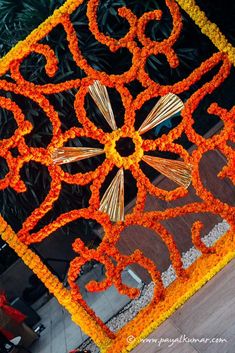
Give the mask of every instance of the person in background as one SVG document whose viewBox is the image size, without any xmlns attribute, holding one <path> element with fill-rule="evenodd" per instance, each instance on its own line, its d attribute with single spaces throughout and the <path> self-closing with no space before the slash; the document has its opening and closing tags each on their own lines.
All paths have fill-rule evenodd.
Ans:
<svg viewBox="0 0 235 353">
<path fill-rule="evenodd" d="M 20 324 L 25 321 L 26 316 L 18 310 L 17 310 L 10 305 L 4 292 L 1 292 L 0 295 L 0 332 L 3 336 L 4 337 L 8 339 L 12 339 L 14 336 L 11 332 L 6 329 L 2 323 L 3 322 L 4 322 L 6 317 L 7 318 L 13 320 L 16 324 Z"/>
</svg>

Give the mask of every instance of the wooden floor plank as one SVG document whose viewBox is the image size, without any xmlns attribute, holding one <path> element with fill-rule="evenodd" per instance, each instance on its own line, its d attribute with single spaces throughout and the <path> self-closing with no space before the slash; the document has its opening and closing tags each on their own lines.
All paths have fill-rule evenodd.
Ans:
<svg viewBox="0 0 235 353">
<path fill-rule="evenodd" d="M 151 338 L 161 338 L 187 337 L 188 343 L 174 344 L 173 347 L 169 347 L 165 344 L 160 347 L 153 343 L 142 343 L 132 351 L 135 353 L 155 353 L 159 352 L 164 353 L 189 353 L 193 352 L 204 353 L 235 353 L 235 260 L 233 260 L 211 280 L 203 287 L 179 309 L 167 320 L 148 337 Z M 193 338 L 198 339 L 215 338 L 225 340 L 220 343 L 204 342 L 191 342 Z"/>
<path fill-rule="evenodd" d="M 198 292 L 194 296 L 172 315 L 171 319 L 180 330 L 191 337 L 215 337 L 228 338 L 230 342 L 229 344 L 233 344 L 235 353 L 235 330 L 231 336 L 232 337 L 222 337 L 226 330 L 227 329 L 231 334 L 230 327 L 235 328 L 235 260 L 233 260 Z M 207 352 L 208 347 L 213 346 L 213 353 L 221 352 L 225 352 L 227 344 L 221 344 L 203 343 L 192 343 L 200 352 Z"/>
<path fill-rule="evenodd" d="M 169 319 L 167 320 L 156 330 L 148 337 L 148 340 L 151 340 L 151 342 L 146 340 L 140 343 L 132 352 L 135 353 L 156 353 L 160 352 L 169 353 L 173 353 L 177 352 L 184 353 L 197 353 L 197 351 L 191 344 L 187 343 L 180 343 L 175 340 L 179 339 L 182 335 Z"/>
</svg>

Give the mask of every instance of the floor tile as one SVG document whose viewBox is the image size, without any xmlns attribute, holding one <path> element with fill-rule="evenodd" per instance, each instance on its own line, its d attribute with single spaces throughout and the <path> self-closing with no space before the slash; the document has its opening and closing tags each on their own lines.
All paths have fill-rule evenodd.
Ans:
<svg viewBox="0 0 235 353">
<path fill-rule="evenodd" d="M 170 321 L 171 320 L 167 320 L 155 330 L 152 334 L 148 336 L 147 340 L 144 341 L 137 346 L 132 352 L 135 353 L 156 353 L 160 352 L 167 353 L 197 353 L 197 352 L 190 343 L 183 342 L 183 336 Z"/>
<path fill-rule="evenodd" d="M 210 338 L 217 337 L 224 338 L 225 329 L 232 327 L 235 329 L 235 261 L 232 261 L 221 271 L 171 316 L 171 319 L 180 330 L 189 336 L 199 338 Z M 197 342 L 192 345 L 203 353 L 208 351 L 212 343 L 201 343 Z M 219 345 L 213 344 L 214 349 L 219 349 Z M 224 353 L 226 349 L 226 345 L 223 345 Z M 235 335 L 235 331 L 234 329 L 233 336 Z M 217 352 L 210 348 L 213 352 Z"/>
</svg>

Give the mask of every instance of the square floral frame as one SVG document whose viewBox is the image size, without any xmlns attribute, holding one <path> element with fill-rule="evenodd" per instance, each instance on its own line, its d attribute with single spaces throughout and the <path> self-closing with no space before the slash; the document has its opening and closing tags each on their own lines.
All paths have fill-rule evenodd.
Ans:
<svg viewBox="0 0 235 353">
<path fill-rule="evenodd" d="M 215 198 L 201 183 L 198 166 L 203 154 L 207 151 L 217 148 L 226 156 L 228 163 L 220 173 L 222 177 L 228 177 L 234 182 L 234 151 L 227 144 L 228 139 L 234 142 L 234 108 L 229 111 L 213 103 L 207 112 L 217 115 L 223 120 L 224 126 L 216 138 L 205 139 L 197 134 L 192 128 L 192 114 L 202 98 L 220 85 L 229 74 L 231 66 L 235 64 L 235 50 L 216 25 L 210 22 L 193 0 L 165 0 L 173 19 L 173 30 L 170 37 L 157 45 L 144 35 L 144 31 L 148 21 L 162 17 L 159 10 L 144 14 L 139 20 L 130 10 L 125 8 L 119 9 L 119 15 L 125 18 L 130 24 L 130 29 L 126 36 L 118 41 L 106 36 L 99 31 L 96 16 L 99 1 L 89 0 L 87 14 L 91 31 L 99 42 L 105 44 L 112 52 L 124 46 L 132 53 L 133 57 L 131 69 L 121 75 L 110 75 L 94 70 L 78 50 L 76 34 L 69 17 L 83 1 L 68 0 L 58 10 L 35 30 L 23 41 L 18 43 L 4 58 L 0 59 L 0 76 L 10 71 L 15 84 L 4 79 L 0 80 L 0 89 L 22 94 L 38 103 L 53 123 L 53 141 L 47 151 L 40 149 L 28 149 L 23 137 L 32 130 L 32 126 L 24 117 L 18 106 L 8 98 L 0 97 L 0 107 L 12 111 L 18 126 L 13 137 L 0 141 L 2 156 L 6 157 L 10 172 L 4 179 L 0 180 L 0 189 L 11 187 L 18 192 L 25 191 L 25 184 L 20 178 L 20 170 L 23 164 L 32 159 L 48 166 L 52 179 L 51 189 L 43 204 L 26 220 L 21 231 L 17 235 L 1 216 L 0 232 L 2 237 L 32 271 L 38 276 L 49 290 L 70 313 L 74 322 L 97 344 L 102 352 L 126 352 L 132 349 L 154 329 L 170 315 L 235 256 L 234 229 L 234 208 Z M 119 88 L 127 113 L 128 124 L 133 124 L 135 114 L 130 110 L 133 103 L 124 87 L 125 83 L 138 79 L 146 89 L 134 102 L 134 108 L 138 109 L 149 97 L 161 96 L 170 92 L 179 93 L 185 90 L 217 64 L 221 64 L 220 69 L 213 79 L 196 92 L 188 100 L 182 113 L 183 120 L 179 127 L 159 143 L 160 148 L 168 144 L 172 149 L 176 148 L 179 155 L 193 165 L 192 182 L 198 196 L 203 200 L 203 204 L 196 203 L 160 212 L 144 212 L 143 207 L 147 191 L 158 197 L 161 193 L 151 187 L 145 191 L 140 182 L 136 208 L 123 224 L 112 225 L 104 214 L 95 210 L 100 200 L 93 195 L 93 206 L 75 217 L 95 218 L 103 225 L 106 232 L 104 245 L 95 253 L 90 253 L 80 241 L 76 245 L 83 261 L 93 258 L 101 259 L 101 252 L 105 250 L 111 257 L 120 255 L 109 251 L 115 244 L 115 240 L 111 238 L 111 234 L 119 234 L 124 227 L 133 224 L 142 224 L 161 233 L 166 242 L 169 236 L 158 222 L 164 219 L 172 218 L 192 212 L 209 212 L 221 215 L 232 227 L 211 249 L 202 244 L 200 237 L 201 223 L 197 222 L 192 227 L 192 239 L 195 246 L 202 252 L 202 256 L 186 270 L 182 271 L 182 266 L 173 245 L 168 241 L 171 255 L 178 277 L 163 293 L 156 289 L 152 302 L 118 332 L 114 334 L 86 307 L 79 296 L 73 290 L 64 288 L 63 284 L 53 275 L 38 256 L 29 248 L 30 242 L 29 232 L 53 204 L 60 192 L 61 172 L 57 166 L 51 166 L 51 153 L 54 147 L 61 144 L 68 138 L 89 131 L 102 139 L 102 132 L 98 131 L 86 118 L 85 114 L 80 118 L 85 130 L 77 132 L 71 129 L 66 136 L 60 133 L 57 114 L 46 100 L 45 95 L 76 87 L 82 96 L 86 94 L 88 85 L 99 79 L 105 86 Z M 164 53 L 171 67 L 177 67 L 178 59 L 172 47 L 180 34 L 182 23 L 180 16 L 180 6 L 209 38 L 218 49 L 217 53 L 207 60 L 186 79 L 172 86 L 161 86 L 152 81 L 144 71 L 145 59 L 151 54 Z M 20 72 L 20 63 L 33 51 L 46 57 L 46 75 L 53 77 L 57 69 L 57 60 L 52 48 L 39 42 L 58 24 L 62 24 L 66 32 L 70 50 L 77 65 L 83 69 L 87 75 L 85 79 L 69 81 L 56 85 L 50 84 L 42 86 L 25 81 Z M 148 269 L 157 285 L 159 281 L 159 275 L 150 261 L 137 251 L 131 257 L 120 260 L 119 273 L 126 265 L 137 262 Z M 197 148 L 191 155 L 173 142 L 184 131 Z M 176 199 L 185 193 L 181 187 L 165 198 Z M 11 147 L 17 145 L 20 154 L 16 159 L 7 153 Z M 62 224 L 61 219 L 49 226 L 48 235 Z M 137 35 L 144 48 L 138 48 L 134 39 Z M 80 174 L 75 181 L 83 186 L 84 179 Z M 35 236 L 39 242 L 43 239 L 42 232 Z M 88 175 L 88 180 L 94 180 L 97 175 Z M 93 192 L 100 186 L 93 183 Z M 105 168 L 100 168 L 100 175 L 105 172 Z M 62 177 L 69 182 L 69 175 Z M 78 260 L 77 267 L 81 265 Z M 130 291 L 130 296 L 135 294 Z"/>
</svg>

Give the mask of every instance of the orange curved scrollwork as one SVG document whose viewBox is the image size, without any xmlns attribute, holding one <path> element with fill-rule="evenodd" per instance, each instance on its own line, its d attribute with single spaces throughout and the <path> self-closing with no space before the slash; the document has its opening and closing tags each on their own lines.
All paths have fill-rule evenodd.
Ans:
<svg viewBox="0 0 235 353">
<path fill-rule="evenodd" d="M 122 48 L 126 48 L 132 56 L 131 66 L 126 72 L 116 75 L 96 70 L 89 64 L 79 48 L 79 40 L 70 16 L 84 1 L 67 0 L 65 4 L 59 9 L 24 41 L 20 43 L 4 58 L 0 60 L 0 72 L 2 76 L 9 71 L 11 75 L 11 82 L 4 78 L 0 79 L 0 92 L 10 92 L 35 102 L 43 111 L 52 125 L 52 138 L 46 149 L 27 146 L 25 137 L 32 131 L 33 127 L 14 99 L 0 97 L 0 108 L 10 111 L 14 117 L 17 127 L 12 136 L 0 141 L 0 156 L 5 159 L 9 171 L 0 182 L 0 189 L 12 188 L 20 194 L 28 190 L 21 176 L 21 168 L 32 160 L 47 168 L 51 179 L 50 190 L 39 207 L 35 208 L 24 222 L 15 238 L 9 229 L 3 231 L 4 237 L 31 268 L 39 267 L 35 271 L 48 287 L 52 288 L 53 279 L 43 265 L 27 250 L 29 245 L 41 242 L 63 226 L 81 218 L 97 220 L 105 232 L 98 249 L 88 249 L 79 238 L 72 244 L 77 257 L 71 262 L 68 274 L 69 294 L 56 281 L 56 290 L 52 290 L 63 304 L 71 311 L 76 320 L 77 301 L 93 320 L 94 327 L 99 327 L 107 339 L 104 344 L 88 330 L 94 339 L 104 350 L 112 346 L 112 339 L 117 353 L 123 352 L 127 344 L 125 327 L 115 336 L 87 305 L 83 299 L 76 281 L 83 265 L 92 260 L 98 261 L 104 265 L 106 273 L 105 279 L 101 282 L 90 282 L 87 286 L 88 291 L 102 291 L 113 285 L 123 294 L 127 295 L 132 299 L 139 295 L 137 288 L 130 288 L 122 282 L 121 273 L 128 265 L 137 264 L 147 270 L 156 286 L 151 303 L 133 321 L 133 332 L 138 338 L 145 325 L 152 327 L 150 321 L 143 318 L 157 313 L 155 308 L 160 308 L 162 321 L 167 315 L 163 309 L 165 302 L 168 312 L 174 307 L 168 291 L 163 286 L 160 273 L 155 264 L 138 250 L 129 256 L 121 254 L 117 248 L 117 243 L 123 230 L 132 225 L 139 225 L 150 229 L 166 244 L 179 286 L 177 293 L 183 298 L 183 286 L 189 291 L 190 275 L 194 282 L 203 275 L 203 271 L 196 275 L 183 269 L 181 255 L 172 235 L 162 226 L 161 221 L 172 219 L 192 213 L 210 213 L 219 215 L 229 223 L 233 230 L 235 226 L 234 207 L 218 199 L 202 182 L 199 170 L 200 161 L 206 152 L 217 149 L 227 158 L 227 165 L 220 171 L 219 178 L 229 177 L 234 184 L 235 153 L 228 141 L 235 142 L 234 122 L 235 106 L 229 111 L 214 101 L 207 110 L 209 114 L 218 116 L 224 124 L 218 135 L 206 138 L 197 133 L 194 127 L 194 113 L 204 98 L 219 88 L 229 75 L 232 65 L 225 51 L 215 53 L 194 70 L 184 79 L 171 85 L 162 85 L 150 78 L 146 70 L 146 62 L 150 55 L 164 54 L 172 70 L 180 64 L 174 47 L 181 34 L 183 23 L 179 5 L 174 0 L 166 0 L 166 5 L 172 18 L 172 30 L 169 37 L 161 41 L 154 41 L 146 36 L 146 27 L 149 21 L 162 21 L 162 10 L 157 10 L 146 13 L 139 18 L 129 9 L 125 7 L 118 9 L 118 15 L 129 22 L 129 29 L 125 36 L 117 40 L 101 32 L 97 19 L 99 0 L 88 0 L 87 13 L 90 31 L 96 39 L 114 53 Z M 152 151 L 173 152 L 192 168 L 192 184 L 201 201 L 160 211 L 144 211 L 147 193 L 167 201 L 176 200 L 187 195 L 188 191 L 185 187 L 179 186 L 170 191 L 164 190 L 152 183 L 139 166 L 144 155 Z M 186 92 L 216 67 L 218 71 L 188 98 L 181 113 L 182 121 L 167 134 L 155 139 L 144 139 L 135 128 L 136 114 L 146 102 L 156 97 L 160 98 L 170 93 L 179 94 Z M 36 84 L 27 80 L 21 72 L 21 64 L 33 52 L 43 56 L 46 62 L 45 71 L 49 77 L 54 77 L 58 70 L 58 60 L 52 48 L 39 42 L 58 24 L 62 25 L 65 31 L 69 49 L 76 65 L 85 72 L 85 78 L 69 80 L 61 83 Z M 135 204 L 131 213 L 127 214 L 124 221 L 113 223 L 108 215 L 100 210 L 101 188 L 107 176 L 115 167 L 129 170 L 136 181 L 137 191 Z M 85 99 L 93 82 L 98 80 L 103 86 L 115 89 L 120 95 L 125 112 L 123 126 L 109 133 L 96 126 L 89 118 L 89 113 L 85 108 Z M 54 149 L 63 148 L 68 140 L 76 138 L 92 138 L 102 145 L 105 160 L 94 170 L 86 173 L 80 172 L 73 175 L 63 170 L 60 165 L 53 164 L 52 156 Z M 35 229 L 39 222 L 53 207 L 60 195 L 62 183 L 75 184 L 82 186 L 89 184 L 91 195 L 88 208 L 73 210 L 59 216 L 53 221 L 36 232 Z M 48 97 L 54 94 L 67 91 L 73 88 L 77 89 L 74 100 L 74 110 L 80 127 L 72 127 L 63 133 L 59 115 Z M 221 259 L 221 266 L 228 261 L 229 255 L 223 262 L 222 244 L 208 249 L 199 236 L 203 223 L 195 222 L 192 228 L 192 242 L 204 255 L 203 266 L 216 266 L 216 256 Z M 122 137 L 131 138 L 135 146 L 135 152 L 129 157 L 120 157 L 115 148 L 115 143 Z M 127 84 L 137 79 L 143 87 L 143 91 L 133 98 Z M 190 153 L 176 141 L 185 134 L 194 145 L 194 151 Z M 10 151 L 13 147 L 18 147 L 19 155 L 15 158 Z M 82 325 L 85 332 L 89 324 L 89 319 Z M 67 300 L 65 305 L 62 297 L 65 293 Z"/>
</svg>

